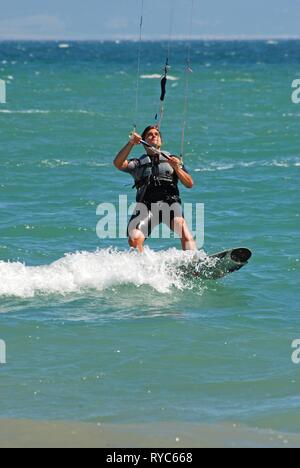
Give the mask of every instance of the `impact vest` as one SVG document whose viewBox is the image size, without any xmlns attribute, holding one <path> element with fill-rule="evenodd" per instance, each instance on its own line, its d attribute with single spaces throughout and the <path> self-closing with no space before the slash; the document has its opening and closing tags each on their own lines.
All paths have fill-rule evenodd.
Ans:
<svg viewBox="0 0 300 468">
<path fill-rule="evenodd" d="M 155 181 L 164 181 L 172 183 L 174 182 L 174 175 L 175 171 L 165 158 L 161 155 L 150 158 L 148 155 L 144 155 L 139 159 L 139 163 L 134 173 L 135 185 L 137 187 L 144 185 L 148 178 L 152 178 Z"/>
<path fill-rule="evenodd" d="M 159 186 L 166 183 L 176 189 L 178 182 L 178 178 L 172 166 L 168 163 L 167 159 L 160 155 L 154 155 L 151 159 L 148 155 L 144 155 L 139 159 L 139 163 L 135 171 L 134 176 L 135 183 L 133 187 L 138 189 L 137 198 L 138 202 L 142 202 L 145 196 L 147 189 L 150 184 L 155 186 Z M 166 152 L 165 154 L 170 155 Z"/>
</svg>

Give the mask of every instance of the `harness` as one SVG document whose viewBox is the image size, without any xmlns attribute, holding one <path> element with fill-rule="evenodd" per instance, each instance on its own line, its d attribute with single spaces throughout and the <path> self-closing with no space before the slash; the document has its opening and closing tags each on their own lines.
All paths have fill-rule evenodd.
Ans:
<svg viewBox="0 0 300 468">
<path fill-rule="evenodd" d="M 137 173 L 135 179 L 135 183 L 132 188 L 136 188 L 138 190 L 137 199 L 138 202 L 142 203 L 145 197 L 148 188 L 151 183 L 156 187 L 161 186 L 164 182 L 175 186 L 174 177 L 174 171 L 163 156 L 159 155 L 154 155 L 151 159 L 148 155 L 144 155 L 139 161 L 139 165 L 137 169 Z"/>
</svg>

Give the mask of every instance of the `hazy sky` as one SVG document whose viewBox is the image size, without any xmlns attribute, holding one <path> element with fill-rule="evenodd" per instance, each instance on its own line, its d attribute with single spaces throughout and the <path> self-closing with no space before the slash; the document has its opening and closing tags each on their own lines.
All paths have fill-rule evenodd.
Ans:
<svg viewBox="0 0 300 468">
<path fill-rule="evenodd" d="M 136 38 L 138 36 L 139 22 L 142 0 L 2 0 L 0 20 L 0 39 L 25 38 L 74 39 Z M 274 37 L 285 36 L 300 36 L 300 0 L 194 0 L 193 23 L 192 29 L 194 36 L 218 36 L 223 37 L 244 36 L 270 36 Z M 158 38 L 169 35 L 170 25 L 170 17 L 173 17 L 173 38 L 186 36 L 189 30 L 189 22 L 192 0 L 144 0 L 144 23 L 143 30 L 144 38 Z"/>
</svg>

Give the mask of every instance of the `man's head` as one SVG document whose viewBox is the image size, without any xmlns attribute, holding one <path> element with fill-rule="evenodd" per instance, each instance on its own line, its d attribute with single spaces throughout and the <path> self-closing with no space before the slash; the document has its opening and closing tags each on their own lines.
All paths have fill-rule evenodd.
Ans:
<svg viewBox="0 0 300 468">
<path fill-rule="evenodd" d="M 160 149 L 162 145 L 162 136 L 160 131 L 157 126 L 149 126 L 143 131 L 142 135 L 142 139 L 152 146 L 157 147 L 155 148 Z"/>
</svg>

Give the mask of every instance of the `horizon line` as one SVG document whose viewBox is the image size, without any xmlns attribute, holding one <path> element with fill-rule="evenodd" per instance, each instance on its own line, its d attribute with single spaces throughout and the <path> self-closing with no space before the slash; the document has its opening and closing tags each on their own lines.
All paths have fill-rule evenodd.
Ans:
<svg viewBox="0 0 300 468">
<path fill-rule="evenodd" d="M 170 40 L 168 36 L 163 35 L 155 37 L 145 36 L 142 38 L 142 42 L 151 42 L 166 41 L 170 42 L 181 41 L 253 41 L 259 41 L 272 40 L 276 41 L 295 40 L 300 40 L 300 35 L 221 35 L 199 35 L 191 37 L 177 35 Z M 64 37 L 43 36 L 39 37 L 35 36 L 22 36 L 2 37 L 0 36 L 0 42 L 11 41 L 38 41 L 67 42 L 65 41 L 74 42 L 120 42 L 122 41 L 139 42 L 139 39 L 135 36 L 131 35 L 115 36 L 108 36 L 96 38 L 70 37 Z"/>
</svg>

